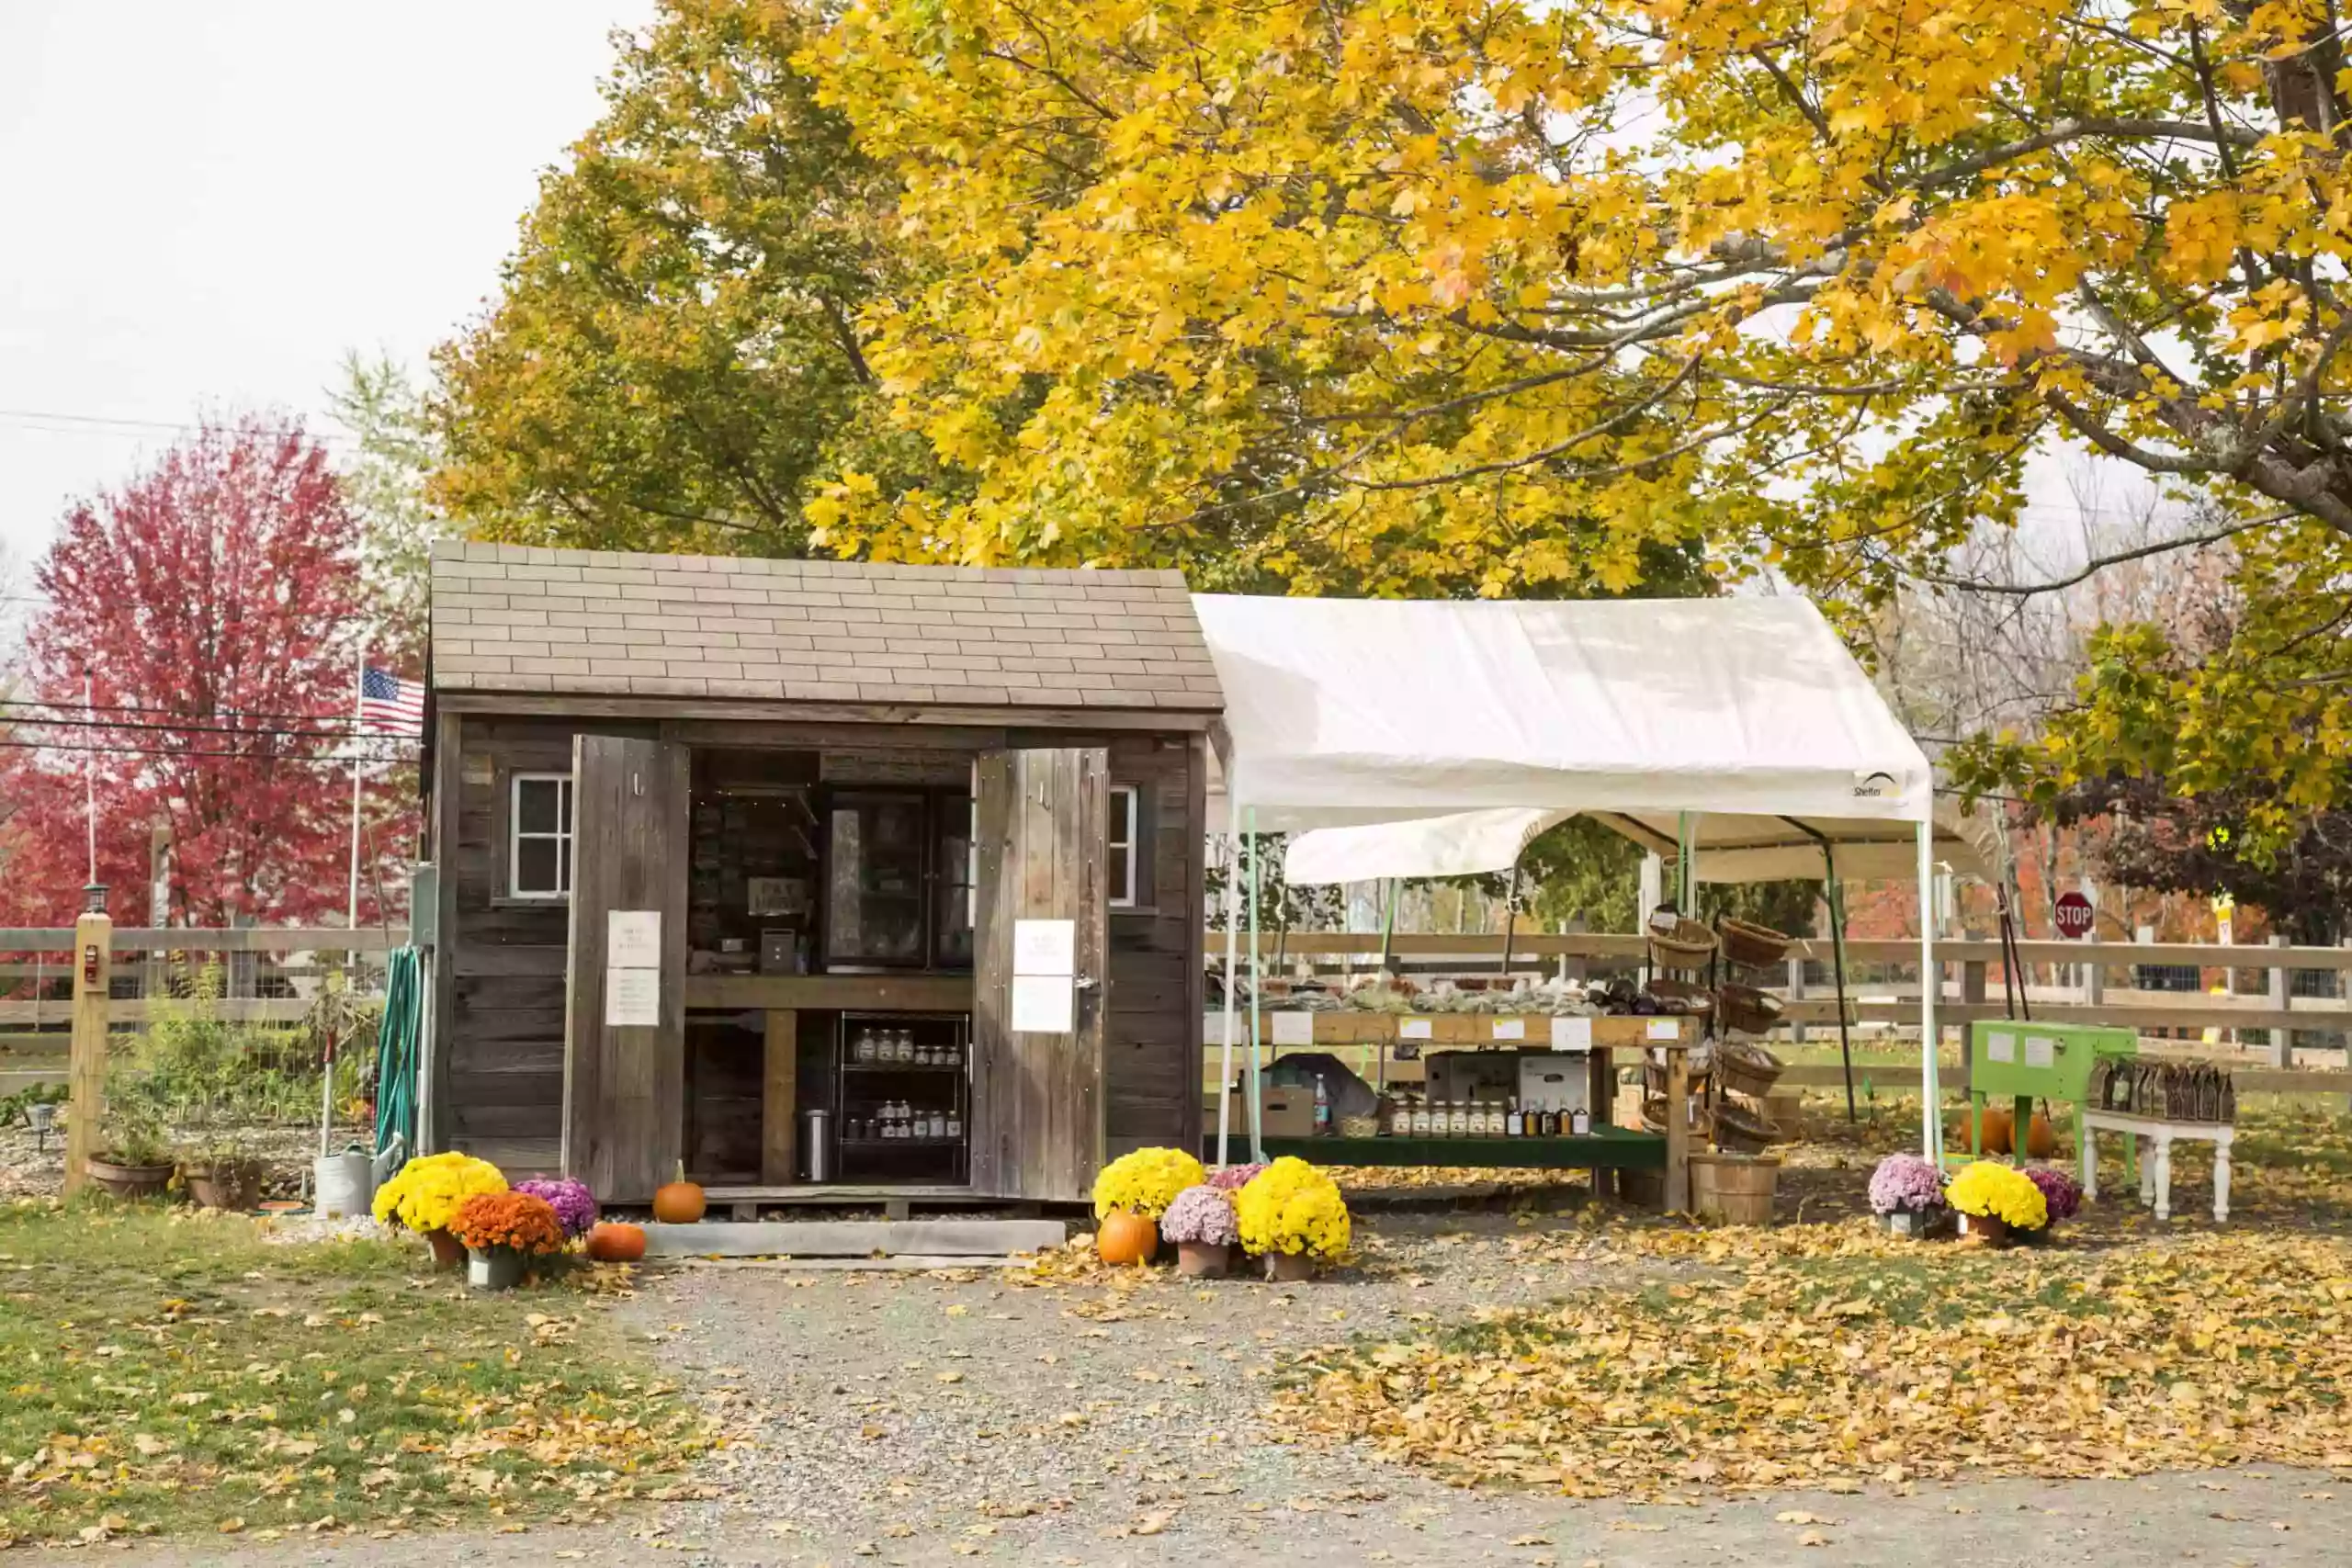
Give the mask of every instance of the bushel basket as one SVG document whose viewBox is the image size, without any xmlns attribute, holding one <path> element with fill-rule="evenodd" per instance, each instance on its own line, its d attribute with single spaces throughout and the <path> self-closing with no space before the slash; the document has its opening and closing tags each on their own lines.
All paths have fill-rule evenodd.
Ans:
<svg viewBox="0 0 2352 1568">
<path fill-rule="evenodd" d="M 1723 953 L 1734 964 L 1745 966 L 1762 967 L 1781 964 L 1794 941 L 1790 936 L 1767 927 L 1726 916 L 1717 922 Z"/>
<path fill-rule="evenodd" d="M 1751 1042 L 1720 1042 L 1714 1068 L 1719 1083 L 1727 1090 L 1761 1099 L 1769 1094 L 1784 1069 L 1775 1054 Z"/>
<path fill-rule="evenodd" d="M 1764 1033 L 1780 1024 L 1784 1010 L 1781 998 L 1758 988 L 1738 984 L 1728 984 L 1720 987 L 1717 994 L 1717 1016 L 1724 1027 L 1747 1033 Z"/>
<path fill-rule="evenodd" d="M 1653 924 L 1646 932 L 1654 964 L 1660 968 L 1689 971 L 1703 969 L 1717 950 L 1716 935 L 1702 922 L 1682 918 L 1668 931 Z"/>
</svg>

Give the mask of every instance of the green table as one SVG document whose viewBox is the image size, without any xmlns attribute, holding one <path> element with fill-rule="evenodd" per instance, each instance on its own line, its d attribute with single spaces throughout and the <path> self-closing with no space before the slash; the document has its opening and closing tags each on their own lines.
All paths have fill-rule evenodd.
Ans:
<svg viewBox="0 0 2352 1568">
<path fill-rule="evenodd" d="M 1969 1026 L 1969 1140 L 1971 1157 L 1981 1157 L 1983 1110 L 1992 1097 L 2011 1098 L 2015 1103 L 2011 1160 L 2020 1164 L 2027 1156 L 2033 1101 L 2039 1100 L 2048 1106 L 2061 1100 L 2086 1105 L 2092 1070 L 2098 1060 L 2136 1058 L 2138 1039 L 2135 1029 L 2005 1019 L 1973 1021 Z"/>
</svg>

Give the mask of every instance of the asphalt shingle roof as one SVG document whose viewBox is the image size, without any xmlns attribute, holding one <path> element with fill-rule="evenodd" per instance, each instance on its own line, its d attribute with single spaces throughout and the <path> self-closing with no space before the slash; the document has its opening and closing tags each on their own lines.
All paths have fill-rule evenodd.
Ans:
<svg viewBox="0 0 2352 1568">
<path fill-rule="evenodd" d="M 458 542 L 435 545 L 431 563 L 432 683 L 436 690 L 985 705 L 1218 710 L 1221 692 L 1182 577 L 1178 571 L 990 569 L 649 555 Z"/>
</svg>

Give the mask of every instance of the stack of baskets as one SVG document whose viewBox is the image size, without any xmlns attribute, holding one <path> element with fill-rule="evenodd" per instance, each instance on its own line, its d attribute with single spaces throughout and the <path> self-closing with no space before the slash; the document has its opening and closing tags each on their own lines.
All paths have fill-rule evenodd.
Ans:
<svg viewBox="0 0 2352 1568">
<path fill-rule="evenodd" d="M 1754 983 L 1725 977 L 1716 988 L 1715 1016 L 1724 1032 L 1715 1052 L 1713 1080 L 1716 1090 L 1711 1104 L 1713 1135 L 1718 1147 L 1727 1152 L 1759 1153 L 1775 1141 L 1776 1127 L 1765 1101 L 1783 1070 L 1778 1057 L 1752 1036 L 1764 1034 L 1780 1022 L 1784 1010 L 1780 998 Z M 1719 922 L 1721 951 L 1728 967 L 1749 971 L 1766 970 L 1782 964 L 1792 942 L 1790 936 L 1751 922 L 1727 918 Z"/>
</svg>

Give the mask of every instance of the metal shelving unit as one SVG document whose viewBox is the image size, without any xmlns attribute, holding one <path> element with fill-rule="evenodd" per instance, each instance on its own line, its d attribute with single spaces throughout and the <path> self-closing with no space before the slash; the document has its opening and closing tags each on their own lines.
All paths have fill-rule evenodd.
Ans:
<svg viewBox="0 0 2352 1568">
<path fill-rule="evenodd" d="M 968 1016 L 961 1014 L 845 1011 L 838 1015 L 835 1027 L 833 1072 L 834 1140 L 837 1149 L 836 1179 L 852 1182 L 956 1185 L 969 1179 L 971 1040 Z M 881 1106 L 897 1100 L 920 1111 L 952 1114 L 962 1130 L 957 1136 L 889 1138 L 856 1131 L 877 1118 Z M 951 1065 L 857 1061 L 854 1044 L 861 1032 L 909 1031 L 917 1045 L 953 1049 L 956 1058 Z"/>
</svg>

